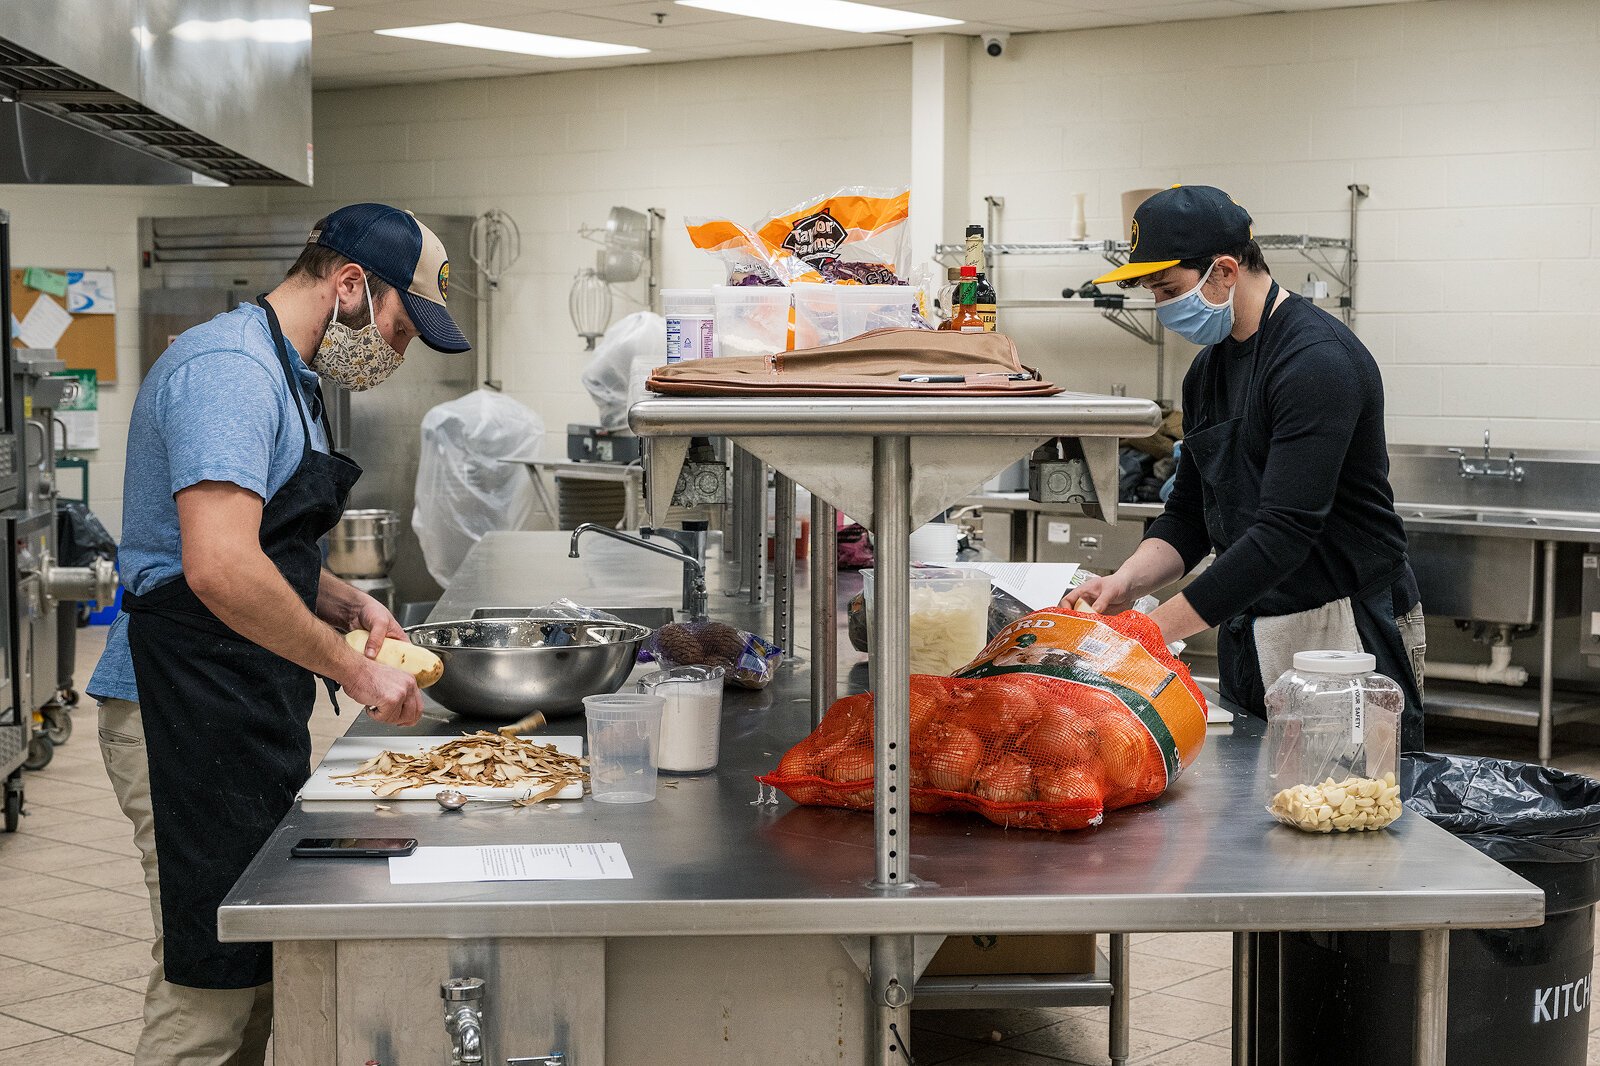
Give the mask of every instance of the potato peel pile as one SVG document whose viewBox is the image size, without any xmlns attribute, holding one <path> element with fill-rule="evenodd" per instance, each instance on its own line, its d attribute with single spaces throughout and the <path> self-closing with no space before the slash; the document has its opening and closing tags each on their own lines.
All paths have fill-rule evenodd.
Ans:
<svg viewBox="0 0 1600 1066">
<path fill-rule="evenodd" d="M 385 751 L 367 761 L 351 773 L 334 775 L 333 780 L 359 787 L 370 787 L 378 798 L 388 798 L 410 788 L 432 786 L 456 788 L 470 786 L 529 789 L 529 794 L 513 802 L 517 806 L 531 806 L 552 797 L 571 784 L 587 781 L 586 759 L 560 752 L 552 745 L 498 732 L 481 731 L 413 753 Z"/>
</svg>

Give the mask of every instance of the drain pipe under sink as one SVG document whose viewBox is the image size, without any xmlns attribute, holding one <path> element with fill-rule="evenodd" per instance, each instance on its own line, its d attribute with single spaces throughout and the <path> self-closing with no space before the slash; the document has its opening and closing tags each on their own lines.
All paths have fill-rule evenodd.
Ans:
<svg viewBox="0 0 1600 1066">
<path fill-rule="evenodd" d="M 1499 627 L 1490 648 L 1490 663 L 1478 664 L 1425 661 L 1424 672 L 1426 679 L 1452 680 L 1517 687 L 1527 684 L 1530 675 L 1525 668 L 1511 665 L 1512 648 L 1509 627 Z"/>
</svg>

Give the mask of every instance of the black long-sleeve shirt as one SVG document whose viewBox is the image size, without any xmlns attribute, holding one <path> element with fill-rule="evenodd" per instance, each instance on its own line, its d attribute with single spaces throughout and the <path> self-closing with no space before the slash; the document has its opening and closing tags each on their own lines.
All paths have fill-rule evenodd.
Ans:
<svg viewBox="0 0 1600 1066">
<path fill-rule="evenodd" d="M 1278 615 L 1311 608 L 1364 591 L 1396 568 L 1407 546 L 1389 482 L 1382 380 L 1372 355 L 1340 320 L 1293 294 L 1268 319 L 1256 336 L 1241 342 L 1229 338 L 1200 352 L 1185 378 L 1182 392 L 1185 436 L 1243 415 L 1237 447 L 1259 484 L 1259 501 L 1249 526 L 1230 543 L 1213 543 L 1205 519 L 1207 489 L 1192 454 L 1185 449 L 1164 514 L 1154 521 L 1146 535 L 1171 543 L 1190 570 L 1214 548 L 1219 556 L 1185 591 L 1190 604 L 1208 624 L 1215 625 L 1240 613 Z"/>
</svg>

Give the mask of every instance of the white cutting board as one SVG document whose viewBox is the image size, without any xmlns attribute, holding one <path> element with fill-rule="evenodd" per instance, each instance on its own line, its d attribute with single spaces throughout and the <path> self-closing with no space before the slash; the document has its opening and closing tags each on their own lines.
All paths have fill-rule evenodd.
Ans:
<svg viewBox="0 0 1600 1066">
<path fill-rule="evenodd" d="M 351 773 L 368 760 L 387 750 L 410 754 L 426 748 L 461 739 L 460 735 L 445 736 L 379 737 L 343 737 L 335 740 L 328 753 L 299 793 L 303 801 L 340 801 L 379 802 L 421 800 L 434 801 L 438 792 L 453 786 L 432 785 L 419 786 L 379 799 L 371 787 L 333 780 L 333 775 Z M 457 789 L 470 798 L 496 800 L 514 800 L 535 794 L 543 789 L 520 784 L 512 786 L 464 786 Z M 537 743 L 553 745 L 559 753 L 582 757 L 584 738 L 575 736 L 539 736 L 527 738 Z M 580 799 L 584 793 L 583 782 L 567 785 L 550 799 Z"/>
</svg>

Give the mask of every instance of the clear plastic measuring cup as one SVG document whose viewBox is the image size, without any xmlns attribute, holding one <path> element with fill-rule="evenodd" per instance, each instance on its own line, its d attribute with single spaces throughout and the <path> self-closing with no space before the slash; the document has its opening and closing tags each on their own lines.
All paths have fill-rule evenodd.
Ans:
<svg viewBox="0 0 1600 1066">
<path fill-rule="evenodd" d="M 658 748 L 664 701 L 660 695 L 620 693 L 586 696 L 583 700 L 587 722 L 590 791 L 596 801 L 610 803 L 648 803 L 656 797 L 657 769 L 656 754 Z"/>
</svg>

